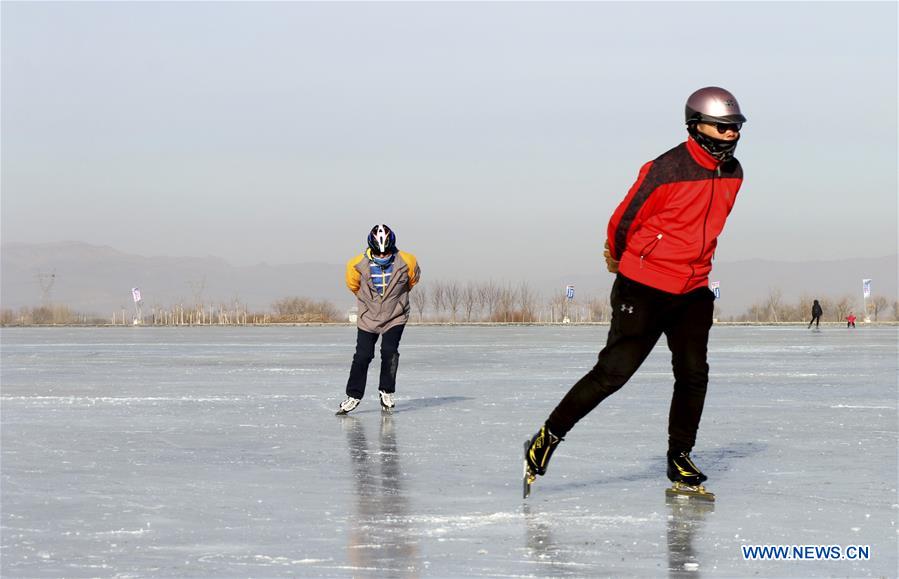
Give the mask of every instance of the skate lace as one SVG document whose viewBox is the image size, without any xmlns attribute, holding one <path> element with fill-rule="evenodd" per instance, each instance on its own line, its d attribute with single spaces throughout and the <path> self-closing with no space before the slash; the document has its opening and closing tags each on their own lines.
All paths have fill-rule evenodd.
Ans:
<svg viewBox="0 0 899 579">
<path fill-rule="evenodd" d="M 682 474 L 686 475 L 690 475 L 697 474 L 700 472 L 698 468 L 692 461 L 689 455 L 684 452 L 680 457 L 685 464 L 692 472 L 688 472 L 686 468 L 676 465 L 681 469 Z"/>
</svg>

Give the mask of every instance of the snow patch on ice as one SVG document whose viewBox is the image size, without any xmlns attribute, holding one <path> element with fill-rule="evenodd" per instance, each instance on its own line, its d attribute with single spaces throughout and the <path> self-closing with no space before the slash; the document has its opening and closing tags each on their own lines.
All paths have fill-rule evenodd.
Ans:
<svg viewBox="0 0 899 579">
<path fill-rule="evenodd" d="M 423 531 L 426 535 L 444 535 L 453 530 L 469 530 L 497 524 L 513 523 L 522 521 L 530 517 L 519 512 L 498 512 L 494 513 L 448 516 L 433 515 L 429 516 L 410 516 L 407 522 L 432 527 Z M 655 514 L 645 517 L 626 515 L 591 515 L 580 513 L 576 516 L 580 522 L 592 523 L 604 526 L 629 525 L 641 525 L 648 522 L 662 520 L 659 516 Z"/>
<path fill-rule="evenodd" d="M 77 405 L 95 405 L 99 404 L 122 405 L 146 403 L 154 404 L 161 402 L 214 403 L 222 403 L 243 402 L 261 400 L 283 400 L 293 398 L 309 398 L 309 396 L 263 395 L 254 395 L 252 396 L 169 396 L 141 397 L 78 396 L 6 396 L 0 397 L 0 401 L 7 402 L 26 402 L 44 405 L 58 404 Z"/>
<path fill-rule="evenodd" d="M 123 528 L 118 530 L 104 531 L 92 533 L 92 535 L 98 537 L 103 536 L 126 535 L 132 535 L 137 536 L 142 535 L 153 532 L 153 531 L 149 529 L 145 529 L 127 530 Z"/>
</svg>

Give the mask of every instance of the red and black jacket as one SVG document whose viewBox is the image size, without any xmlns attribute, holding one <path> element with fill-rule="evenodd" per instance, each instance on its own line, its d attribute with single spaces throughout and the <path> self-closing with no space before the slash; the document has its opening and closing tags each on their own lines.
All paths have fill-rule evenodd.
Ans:
<svg viewBox="0 0 899 579">
<path fill-rule="evenodd" d="M 718 237 L 732 208 L 743 179 L 742 167 L 735 158 L 721 163 L 704 150 L 692 137 L 685 142 L 647 163 L 641 168 L 638 178 L 612 216 L 608 225 L 608 240 L 612 256 L 619 261 L 619 272 L 627 278 L 669 293 L 682 294 L 707 285 Z"/>
</svg>

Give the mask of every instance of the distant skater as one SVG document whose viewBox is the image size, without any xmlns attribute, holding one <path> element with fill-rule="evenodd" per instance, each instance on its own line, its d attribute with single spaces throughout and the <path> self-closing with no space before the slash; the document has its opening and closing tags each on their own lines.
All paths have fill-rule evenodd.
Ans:
<svg viewBox="0 0 899 579">
<path fill-rule="evenodd" d="M 852 311 L 846 318 L 847 322 L 847 328 L 855 328 L 856 326 L 856 320 L 857 318 Z"/>
<path fill-rule="evenodd" d="M 398 250 L 396 246 L 396 234 L 386 225 L 380 224 L 373 227 L 368 236 L 366 250 L 349 261 L 346 267 L 346 285 L 356 295 L 358 308 L 357 327 L 357 343 L 346 388 L 346 398 L 339 406 L 337 415 L 346 414 L 357 407 L 364 395 L 369 365 L 373 359 L 377 339 L 381 338 L 381 366 L 379 384 L 380 403 L 383 410 L 390 411 L 395 407 L 394 398 L 399 357 L 398 347 L 410 312 L 409 293 L 420 279 L 420 269 L 414 255 Z"/>
<path fill-rule="evenodd" d="M 815 298 L 812 308 L 812 318 L 808 326 L 809 330 L 814 322 L 816 330 L 819 326 L 820 319 L 823 314 L 823 310 L 819 303 L 819 301 Z"/>
<path fill-rule="evenodd" d="M 734 154 L 745 118 L 733 94 L 719 87 L 708 87 L 696 91 L 686 100 L 685 117 L 688 139 L 642 167 L 637 179 L 608 222 L 605 258 L 608 271 L 617 274 L 609 296 L 613 314 L 605 348 L 599 353 L 596 365 L 569 390 L 525 448 L 525 497 L 537 475 L 544 475 L 553 451 L 575 424 L 632 377 L 664 334 L 672 357 L 674 384 L 668 422 L 667 476 L 678 490 L 688 487 L 697 494 L 712 496 L 699 486 L 707 479 L 690 457 L 697 435 L 708 383 L 707 346 L 713 319 L 714 295 L 707 285 L 717 241 L 734 204 L 744 173 Z"/>
</svg>

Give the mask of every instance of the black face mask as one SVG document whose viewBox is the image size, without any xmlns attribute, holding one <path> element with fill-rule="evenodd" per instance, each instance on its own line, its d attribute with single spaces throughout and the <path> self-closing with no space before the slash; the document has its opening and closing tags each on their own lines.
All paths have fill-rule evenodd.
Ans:
<svg viewBox="0 0 899 579">
<path fill-rule="evenodd" d="M 688 128 L 689 135 L 706 151 L 715 158 L 722 162 L 725 162 L 733 158 L 734 152 L 740 138 L 730 141 L 725 141 L 712 138 L 698 131 L 695 124 L 691 124 Z"/>
</svg>

